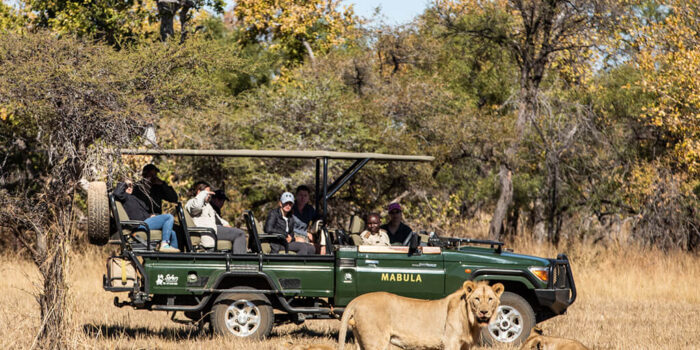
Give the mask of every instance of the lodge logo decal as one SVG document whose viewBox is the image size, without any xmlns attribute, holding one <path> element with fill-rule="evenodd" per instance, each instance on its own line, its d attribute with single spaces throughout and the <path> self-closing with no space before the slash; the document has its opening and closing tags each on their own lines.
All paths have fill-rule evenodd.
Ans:
<svg viewBox="0 0 700 350">
<path fill-rule="evenodd" d="M 169 285 L 176 286 L 178 283 L 179 277 L 172 274 L 168 274 L 164 275 L 162 274 L 158 274 L 157 277 L 156 282 L 155 280 L 156 285 Z"/>
<path fill-rule="evenodd" d="M 406 273 L 381 273 L 381 282 L 401 282 L 418 283 L 422 283 L 422 279 L 420 274 Z"/>
</svg>

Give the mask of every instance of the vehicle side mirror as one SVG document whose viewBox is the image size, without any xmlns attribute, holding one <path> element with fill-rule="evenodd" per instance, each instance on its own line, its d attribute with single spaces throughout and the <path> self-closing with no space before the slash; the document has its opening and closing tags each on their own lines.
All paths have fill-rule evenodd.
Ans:
<svg viewBox="0 0 700 350">
<path fill-rule="evenodd" d="M 420 244 L 420 239 L 419 235 L 414 232 L 411 232 L 409 239 L 409 255 L 417 255 L 421 254 L 418 248 Z"/>
</svg>

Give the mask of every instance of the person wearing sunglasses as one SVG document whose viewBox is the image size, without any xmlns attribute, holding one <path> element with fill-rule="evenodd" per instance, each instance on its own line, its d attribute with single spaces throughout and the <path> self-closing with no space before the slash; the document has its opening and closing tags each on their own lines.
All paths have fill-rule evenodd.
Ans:
<svg viewBox="0 0 700 350">
<path fill-rule="evenodd" d="M 308 255 L 315 254 L 315 247 L 311 244 L 295 239 L 294 229 L 295 227 L 295 221 L 293 217 L 293 208 L 295 200 L 294 195 L 289 192 L 285 192 L 280 196 L 279 207 L 271 210 L 268 214 L 265 226 L 265 233 L 270 234 L 277 234 L 283 237 L 284 241 L 274 242 L 270 242 L 271 250 L 271 254 L 277 254 L 282 250 L 295 252 L 299 255 Z"/>
</svg>

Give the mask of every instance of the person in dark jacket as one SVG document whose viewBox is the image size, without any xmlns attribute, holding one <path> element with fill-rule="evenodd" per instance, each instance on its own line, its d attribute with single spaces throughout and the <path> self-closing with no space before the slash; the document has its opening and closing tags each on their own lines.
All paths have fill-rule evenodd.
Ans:
<svg viewBox="0 0 700 350">
<path fill-rule="evenodd" d="M 312 221 L 317 219 L 316 209 L 309 203 L 310 191 L 308 187 L 304 185 L 302 185 L 297 188 L 295 202 L 293 206 L 293 217 L 295 222 L 294 229 L 295 237 L 297 241 L 301 241 L 309 243 L 313 242 L 313 236 L 307 233 L 308 227 Z"/>
<path fill-rule="evenodd" d="M 282 249 L 295 252 L 300 255 L 309 255 L 315 253 L 315 247 L 311 244 L 296 240 L 294 231 L 295 223 L 292 212 L 292 208 L 294 204 L 294 196 L 289 192 L 285 192 L 281 196 L 278 208 L 272 209 L 268 214 L 265 226 L 265 232 L 268 234 L 278 234 L 285 237 L 286 242 L 271 242 L 271 253 L 276 254 Z"/>
<path fill-rule="evenodd" d="M 177 238 L 176 234 L 173 230 L 174 218 L 171 214 L 164 214 L 156 215 L 151 213 L 148 206 L 140 199 L 133 194 L 134 186 L 130 183 L 119 183 L 114 192 L 114 197 L 121 202 L 130 220 L 134 220 L 143 221 L 147 224 L 149 229 L 153 230 L 162 229 L 162 240 L 158 250 L 162 252 L 179 252 Z"/>
<path fill-rule="evenodd" d="M 402 209 L 399 203 L 392 203 L 388 205 L 387 209 L 389 213 L 389 222 L 379 227 L 384 230 L 388 233 L 391 245 L 402 245 L 403 243 L 412 231 L 410 227 L 406 225 L 402 222 Z"/>
<path fill-rule="evenodd" d="M 134 195 L 137 197 L 149 206 L 149 212 L 157 215 L 162 213 L 162 201 L 164 200 L 173 203 L 178 203 L 178 196 L 174 189 L 157 176 L 159 170 L 154 164 L 146 164 L 142 171 L 142 180 L 135 184 Z"/>
</svg>

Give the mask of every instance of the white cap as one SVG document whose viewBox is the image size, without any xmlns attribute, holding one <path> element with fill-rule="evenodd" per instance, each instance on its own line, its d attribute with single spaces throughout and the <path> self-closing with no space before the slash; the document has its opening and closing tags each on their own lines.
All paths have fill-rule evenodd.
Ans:
<svg viewBox="0 0 700 350">
<path fill-rule="evenodd" d="M 294 195 L 292 193 L 288 192 L 284 192 L 282 195 L 281 194 L 280 201 L 282 204 L 295 201 Z"/>
</svg>

